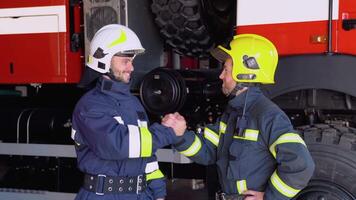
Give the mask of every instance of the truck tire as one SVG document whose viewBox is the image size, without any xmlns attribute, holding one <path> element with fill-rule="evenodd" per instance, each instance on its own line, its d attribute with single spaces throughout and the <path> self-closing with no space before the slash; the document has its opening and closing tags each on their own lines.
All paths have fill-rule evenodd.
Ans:
<svg viewBox="0 0 356 200">
<path fill-rule="evenodd" d="M 231 13 L 234 11 L 233 6 L 234 1 L 228 0 L 220 1 L 221 3 L 216 3 L 215 0 L 152 0 L 151 8 L 156 17 L 155 16 L 155 21 L 159 28 L 161 34 L 165 41 L 173 50 L 179 54 L 195 57 L 206 57 L 211 49 L 217 44 L 228 38 L 228 34 L 233 35 L 233 16 Z"/>
<path fill-rule="evenodd" d="M 309 184 L 305 189 L 301 191 L 295 199 L 302 200 L 352 200 L 356 199 L 356 129 L 340 125 L 316 124 L 317 125 L 299 127 L 296 129 L 300 130 L 316 165 L 315 171 Z"/>
</svg>

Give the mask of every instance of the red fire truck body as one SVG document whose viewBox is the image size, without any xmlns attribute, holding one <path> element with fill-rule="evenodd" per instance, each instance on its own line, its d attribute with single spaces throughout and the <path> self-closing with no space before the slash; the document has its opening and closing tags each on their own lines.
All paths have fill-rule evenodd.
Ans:
<svg viewBox="0 0 356 200">
<path fill-rule="evenodd" d="M 75 83 L 79 81 L 83 64 L 81 51 L 72 47 L 73 43 L 72 38 L 75 34 L 80 32 L 80 24 L 81 14 L 78 6 L 69 5 L 69 1 L 63 0 L 31 1 L 15 0 L 13 1 L 2 1 L 0 4 L 0 50 L 1 54 L 0 65 L 2 66 L 0 70 L 0 83 L 5 84 L 36 83 Z"/>
</svg>

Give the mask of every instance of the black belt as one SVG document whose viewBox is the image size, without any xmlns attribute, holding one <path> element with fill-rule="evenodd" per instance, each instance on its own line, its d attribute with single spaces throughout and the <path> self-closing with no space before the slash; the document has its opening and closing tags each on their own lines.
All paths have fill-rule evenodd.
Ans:
<svg viewBox="0 0 356 200">
<path fill-rule="evenodd" d="M 226 194 L 221 192 L 217 192 L 219 193 L 216 193 L 216 200 L 244 200 L 245 196 L 244 195 L 232 194 Z"/>
<path fill-rule="evenodd" d="M 108 176 L 99 174 L 100 175 L 95 175 L 85 174 L 84 179 L 84 183 L 83 187 L 87 190 L 95 193 L 98 195 L 102 195 L 110 193 L 110 194 L 115 193 L 129 193 L 138 194 L 145 190 L 146 186 L 146 183 L 145 176 L 141 175 L 133 177 Z"/>
</svg>

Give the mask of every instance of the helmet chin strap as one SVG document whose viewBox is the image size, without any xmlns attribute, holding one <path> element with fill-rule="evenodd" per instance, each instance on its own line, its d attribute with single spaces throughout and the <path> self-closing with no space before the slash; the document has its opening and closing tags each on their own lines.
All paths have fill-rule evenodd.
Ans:
<svg viewBox="0 0 356 200">
<path fill-rule="evenodd" d="M 239 95 L 240 93 L 241 95 L 242 90 L 245 88 L 251 86 L 245 83 L 237 83 L 235 87 L 230 93 L 228 96 L 231 98 L 232 98 Z"/>
</svg>

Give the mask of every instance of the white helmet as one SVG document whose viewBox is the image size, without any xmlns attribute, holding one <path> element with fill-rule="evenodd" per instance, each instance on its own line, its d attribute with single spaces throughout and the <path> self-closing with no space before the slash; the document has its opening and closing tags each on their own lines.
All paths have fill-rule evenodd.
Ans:
<svg viewBox="0 0 356 200">
<path fill-rule="evenodd" d="M 125 26 L 117 24 L 111 24 L 103 27 L 97 31 L 92 40 L 90 46 L 90 52 L 88 58 L 87 66 L 92 69 L 102 74 L 108 73 L 110 70 L 111 60 L 114 55 L 118 53 L 121 54 L 132 54 L 133 56 L 144 52 L 145 50 L 142 46 L 140 41 L 137 36 L 132 30 Z"/>
</svg>

